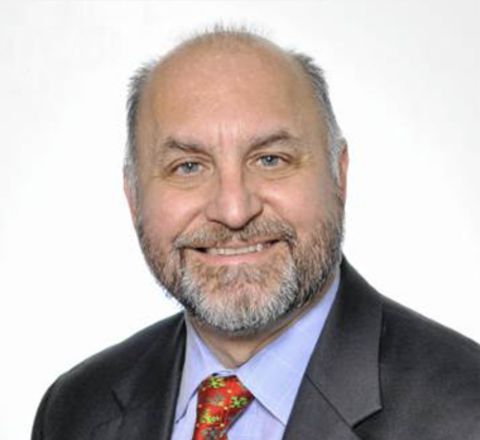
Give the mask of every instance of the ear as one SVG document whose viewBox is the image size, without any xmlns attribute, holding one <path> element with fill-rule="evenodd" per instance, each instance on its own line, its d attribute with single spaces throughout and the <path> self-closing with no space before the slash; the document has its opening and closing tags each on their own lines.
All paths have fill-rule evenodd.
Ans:
<svg viewBox="0 0 480 440">
<path fill-rule="evenodd" d="M 338 165 L 339 177 L 338 186 L 339 190 L 339 194 L 345 204 L 347 193 L 347 178 L 349 162 L 348 145 L 344 139 L 343 143 L 342 150 L 340 154 Z"/>
<path fill-rule="evenodd" d="M 131 217 L 134 227 L 136 227 L 138 215 L 137 217 L 137 202 L 136 197 L 139 195 L 135 195 L 135 192 L 133 188 L 131 188 L 129 181 L 126 176 L 124 176 L 123 183 L 124 192 L 127 199 L 128 204 L 131 216 Z"/>
</svg>

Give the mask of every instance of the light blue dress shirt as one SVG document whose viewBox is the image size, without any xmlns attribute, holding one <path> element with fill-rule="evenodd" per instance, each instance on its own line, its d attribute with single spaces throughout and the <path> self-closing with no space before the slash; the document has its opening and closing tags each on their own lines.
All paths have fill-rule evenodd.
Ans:
<svg viewBox="0 0 480 440">
<path fill-rule="evenodd" d="M 227 434 L 229 440 L 281 440 L 288 420 L 302 379 L 316 343 L 321 333 L 337 292 L 339 283 L 339 276 L 338 272 L 328 291 L 318 303 L 295 323 L 243 365 L 235 370 L 227 369 L 218 361 L 194 329 L 187 319 L 187 335 L 185 360 L 176 411 L 172 440 L 192 440 L 196 416 L 197 390 L 199 385 L 207 377 L 215 373 L 223 376 L 235 374 L 240 380 L 253 394 L 255 399 L 229 430 Z"/>
</svg>

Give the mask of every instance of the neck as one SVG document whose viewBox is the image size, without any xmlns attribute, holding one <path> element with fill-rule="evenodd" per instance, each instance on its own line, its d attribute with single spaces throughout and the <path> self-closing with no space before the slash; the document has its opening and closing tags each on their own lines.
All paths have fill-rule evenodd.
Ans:
<svg viewBox="0 0 480 440">
<path fill-rule="evenodd" d="M 197 332 L 204 342 L 224 367 L 231 369 L 236 369 L 248 361 L 263 348 L 274 340 L 303 316 L 309 310 L 322 299 L 330 286 L 334 277 L 332 276 L 325 285 L 321 292 L 317 295 L 315 299 L 300 309 L 295 310 L 274 325 L 255 334 L 247 336 L 231 336 L 209 326 L 199 322 L 190 316 L 188 318 Z"/>
</svg>

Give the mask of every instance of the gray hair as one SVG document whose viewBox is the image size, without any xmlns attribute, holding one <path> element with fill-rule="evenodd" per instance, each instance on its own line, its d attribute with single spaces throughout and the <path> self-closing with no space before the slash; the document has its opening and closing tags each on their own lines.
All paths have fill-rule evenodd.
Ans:
<svg viewBox="0 0 480 440">
<path fill-rule="evenodd" d="M 336 119 L 330 99 L 328 86 L 323 69 L 316 64 L 313 58 L 303 53 L 286 49 L 285 53 L 290 56 L 298 63 L 310 82 L 314 92 L 314 97 L 319 105 L 322 116 L 327 129 L 327 139 L 329 150 L 329 161 L 332 174 L 337 184 L 339 183 L 339 158 L 345 146 L 345 140 Z M 144 65 L 131 77 L 127 103 L 127 141 L 124 165 L 124 175 L 134 200 L 136 200 L 138 192 L 136 128 L 138 120 L 138 111 L 142 93 L 152 72 L 161 62 L 163 58 L 159 58 Z M 186 40 L 172 51 L 175 52 L 182 47 L 191 46 L 206 41 L 214 41 L 228 38 L 236 41 L 255 42 L 266 39 L 253 32 L 243 28 L 226 28 L 216 24 L 212 29 L 196 35 Z"/>
</svg>

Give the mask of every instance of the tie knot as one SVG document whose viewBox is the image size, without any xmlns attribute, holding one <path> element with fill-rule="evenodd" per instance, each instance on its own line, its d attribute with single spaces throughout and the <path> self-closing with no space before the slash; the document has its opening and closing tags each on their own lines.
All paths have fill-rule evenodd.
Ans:
<svg viewBox="0 0 480 440">
<path fill-rule="evenodd" d="M 201 383 L 198 393 L 197 408 L 197 418 L 194 433 L 193 440 L 225 440 L 227 431 L 234 422 L 248 406 L 251 402 L 253 398 L 252 393 L 243 386 L 236 376 L 229 376 L 225 377 L 217 376 L 210 376 Z"/>
</svg>

